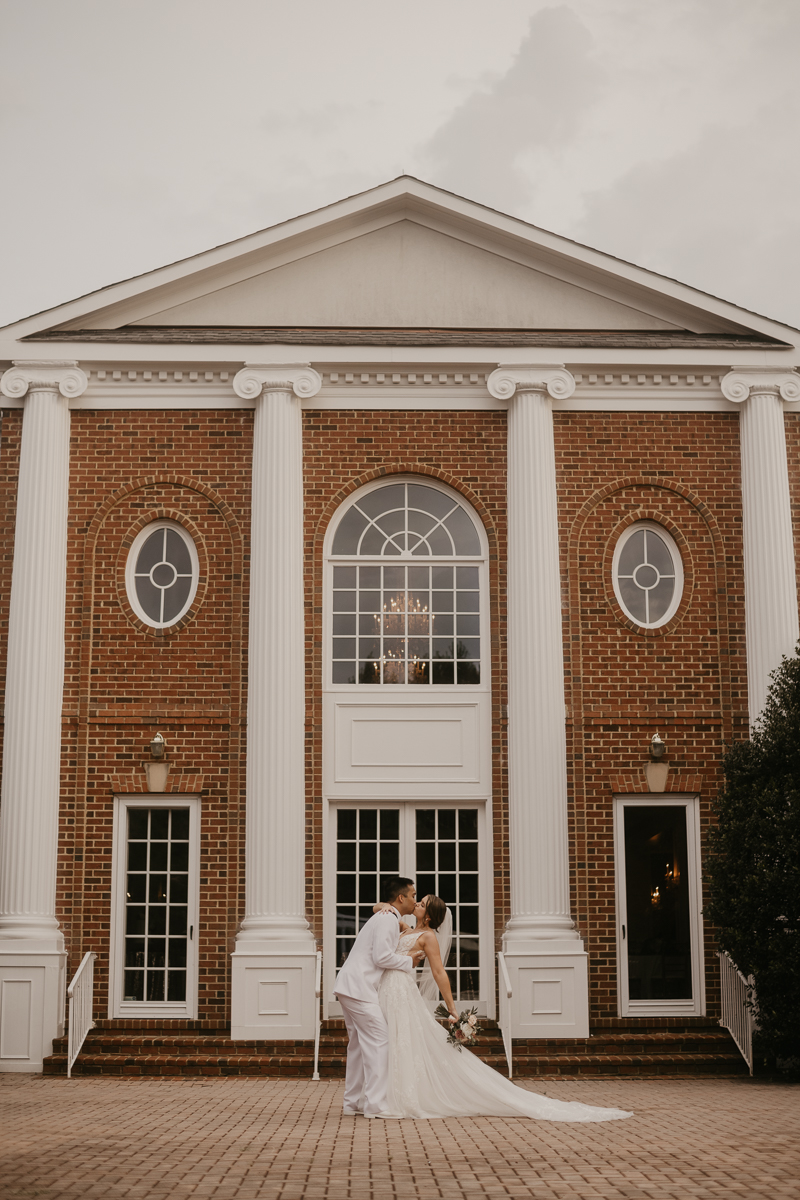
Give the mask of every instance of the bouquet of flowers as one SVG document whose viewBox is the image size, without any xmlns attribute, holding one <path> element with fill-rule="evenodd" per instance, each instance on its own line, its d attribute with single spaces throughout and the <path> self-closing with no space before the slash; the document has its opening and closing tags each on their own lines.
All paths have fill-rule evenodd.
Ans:
<svg viewBox="0 0 800 1200">
<path fill-rule="evenodd" d="M 440 1003 L 435 1010 L 435 1016 L 448 1020 L 448 1042 L 460 1051 L 464 1044 L 468 1045 L 474 1042 L 477 1032 L 477 1007 L 461 1012 L 457 1021 L 450 1019 L 450 1013 L 444 1004 Z"/>
</svg>

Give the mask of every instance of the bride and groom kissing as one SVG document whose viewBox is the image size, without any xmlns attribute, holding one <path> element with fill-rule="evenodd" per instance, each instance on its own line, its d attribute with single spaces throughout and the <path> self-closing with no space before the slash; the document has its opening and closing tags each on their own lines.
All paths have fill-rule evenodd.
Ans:
<svg viewBox="0 0 800 1200">
<path fill-rule="evenodd" d="M 342 1007 L 348 1038 L 344 1115 L 386 1119 L 480 1116 L 523 1117 L 550 1121 L 593 1122 L 626 1118 L 629 1112 L 558 1101 L 515 1085 L 473 1054 L 455 1052 L 445 1028 L 434 1018 L 417 986 L 415 969 L 425 957 L 452 1020 L 458 1018 L 435 931 L 450 917 L 446 904 L 437 896 L 427 896 L 417 902 L 414 881 L 397 876 L 385 884 L 382 905 L 364 925 L 338 975 L 334 991 Z M 416 927 L 408 928 L 400 918 L 416 917 Z"/>
</svg>

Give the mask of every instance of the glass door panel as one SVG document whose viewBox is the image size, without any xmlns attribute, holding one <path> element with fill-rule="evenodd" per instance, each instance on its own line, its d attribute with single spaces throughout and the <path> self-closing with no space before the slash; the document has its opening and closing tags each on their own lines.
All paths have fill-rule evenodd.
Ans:
<svg viewBox="0 0 800 1200">
<path fill-rule="evenodd" d="M 373 914 L 373 907 L 380 898 L 381 888 L 388 878 L 401 873 L 399 846 L 400 811 L 396 808 L 379 808 L 356 807 L 336 809 L 336 969 L 343 965 L 358 932 Z"/>
<path fill-rule="evenodd" d="M 634 1000 L 660 1000 L 692 998 L 692 983 L 687 858 L 686 811 L 684 807 L 659 806 L 625 809 L 625 855 L 629 999 Z"/>
<path fill-rule="evenodd" d="M 453 919 L 453 938 L 446 966 L 454 997 L 462 1001 L 476 1000 L 480 997 L 478 854 L 478 809 L 416 809 L 416 882 L 418 895 L 435 894 L 445 900 L 451 910 Z"/>
<path fill-rule="evenodd" d="M 456 1001 L 473 1002 L 480 998 L 481 975 L 480 960 L 479 812 L 477 807 L 423 807 L 409 802 L 396 805 L 338 806 L 331 809 L 335 834 L 335 969 L 342 966 L 358 932 L 369 918 L 387 879 L 398 874 L 415 880 L 418 895 L 437 894 L 450 906 L 453 918 L 453 939 L 446 967 Z"/>
<path fill-rule="evenodd" d="M 699 868 L 696 843 L 696 802 L 670 803 L 666 797 L 663 802 L 617 801 L 617 842 L 620 1014 L 701 1013 L 703 1009 L 702 963 L 699 891 Z"/>
<path fill-rule="evenodd" d="M 189 831 L 189 808 L 131 808 L 128 812 L 123 1002 L 185 1002 L 187 990 Z"/>
</svg>

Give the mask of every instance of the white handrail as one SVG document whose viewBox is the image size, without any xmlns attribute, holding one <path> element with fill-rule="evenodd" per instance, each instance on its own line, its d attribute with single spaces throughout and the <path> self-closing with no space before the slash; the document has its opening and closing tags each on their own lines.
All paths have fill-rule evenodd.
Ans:
<svg viewBox="0 0 800 1200">
<path fill-rule="evenodd" d="M 312 1076 L 312 1080 L 319 1080 L 319 1057 L 321 1022 L 320 1009 L 320 1000 L 322 992 L 322 952 L 317 950 L 316 955 L 315 1006 L 315 1039 L 314 1062 L 314 1071 Z"/>
<path fill-rule="evenodd" d="M 93 1014 L 93 969 L 96 956 L 95 952 L 86 952 L 68 988 L 69 1008 L 68 1051 L 67 1078 L 71 1078 L 72 1067 L 79 1054 L 87 1034 L 94 1027 Z"/>
<path fill-rule="evenodd" d="M 501 1031 L 505 1053 L 508 1065 L 508 1078 L 512 1078 L 512 1049 L 511 1026 L 511 1009 L 512 989 L 503 953 L 498 951 L 497 957 L 499 969 L 499 1024 Z"/>
<path fill-rule="evenodd" d="M 749 1068 L 750 1075 L 753 1076 L 753 1030 L 757 1027 L 752 1006 L 755 997 L 753 976 L 746 980 L 726 951 L 717 951 L 720 963 L 721 1005 L 722 1013 L 719 1023 L 721 1027 L 728 1029 Z"/>
</svg>

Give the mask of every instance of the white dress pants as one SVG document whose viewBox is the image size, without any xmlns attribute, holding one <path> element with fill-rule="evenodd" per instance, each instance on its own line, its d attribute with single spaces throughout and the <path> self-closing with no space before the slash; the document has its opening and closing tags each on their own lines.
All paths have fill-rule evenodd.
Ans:
<svg viewBox="0 0 800 1200">
<path fill-rule="evenodd" d="M 340 995 L 338 999 L 341 1005 L 349 1040 L 347 1053 L 344 1107 L 350 1109 L 361 1109 L 368 1115 L 385 1111 L 387 1103 L 388 1069 L 388 1029 L 386 1020 L 377 1001 L 371 1002 Z"/>
</svg>

